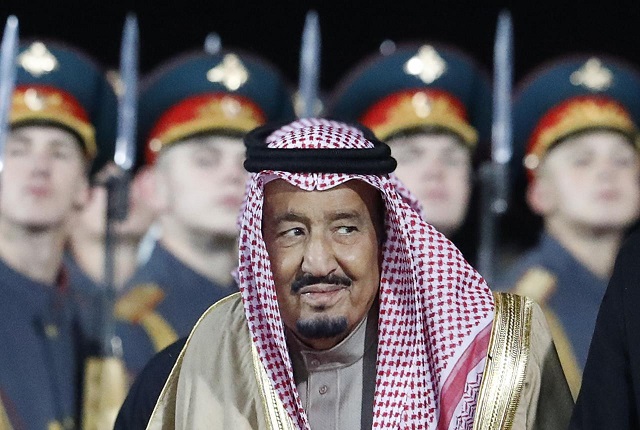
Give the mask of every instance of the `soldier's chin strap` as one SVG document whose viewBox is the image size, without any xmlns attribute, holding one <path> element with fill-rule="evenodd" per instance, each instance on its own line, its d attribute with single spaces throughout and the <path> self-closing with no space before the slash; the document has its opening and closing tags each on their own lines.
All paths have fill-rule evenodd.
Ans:
<svg viewBox="0 0 640 430">
<path fill-rule="evenodd" d="M 394 172 L 398 162 L 391 156 L 391 150 L 387 144 L 377 139 L 371 131 L 361 126 L 357 126 L 362 132 L 365 138 L 372 143 L 373 147 L 364 149 L 292 149 L 270 148 L 267 143 L 267 139 L 272 133 L 280 128 L 283 124 L 272 124 L 256 128 L 245 136 L 246 158 L 244 165 L 245 169 L 250 172 L 259 172 L 264 170 L 283 171 L 294 173 L 334 173 L 379 175 Z"/>
</svg>

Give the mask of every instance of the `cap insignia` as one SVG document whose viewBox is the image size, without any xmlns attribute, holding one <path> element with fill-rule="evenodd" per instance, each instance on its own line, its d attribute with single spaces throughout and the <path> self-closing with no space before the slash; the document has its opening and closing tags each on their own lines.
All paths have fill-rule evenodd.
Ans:
<svg viewBox="0 0 640 430">
<path fill-rule="evenodd" d="M 58 68 L 58 61 L 54 55 L 48 50 L 44 43 L 40 42 L 34 42 L 21 54 L 17 58 L 18 63 L 28 72 L 33 76 L 37 78 L 45 74 L 52 72 Z"/>
<path fill-rule="evenodd" d="M 404 66 L 404 71 L 408 74 L 416 76 L 426 84 L 431 84 L 446 72 L 447 66 L 445 61 L 431 45 L 424 45 L 419 49 L 417 53 L 406 62 Z"/>
<path fill-rule="evenodd" d="M 607 68 L 606 68 L 598 58 L 593 57 L 586 61 L 586 62 L 582 67 L 571 74 L 570 79 L 571 83 L 576 86 L 583 86 L 594 91 L 603 91 L 609 88 L 613 81 L 613 73 Z"/>
<path fill-rule="evenodd" d="M 414 109 L 416 115 L 421 118 L 425 118 L 429 116 L 432 109 L 431 104 L 429 98 L 426 94 L 422 92 L 418 92 L 412 96 L 411 103 Z"/>
<path fill-rule="evenodd" d="M 24 103 L 27 108 L 32 111 L 41 111 L 49 106 L 55 106 L 59 107 L 61 105 L 62 101 L 60 96 L 56 94 L 46 95 L 33 88 L 30 88 L 25 91 L 24 96 Z"/>
<path fill-rule="evenodd" d="M 201 117 L 219 116 L 221 115 L 226 118 L 234 118 L 239 116 L 242 112 L 242 104 L 237 100 L 230 97 L 224 97 L 220 100 L 215 100 L 203 106 L 198 109 L 198 116 Z"/>
<path fill-rule="evenodd" d="M 224 57 L 222 62 L 216 66 L 210 69 L 207 73 L 207 79 L 213 83 L 220 83 L 225 86 L 228 90 L 233 91 L 237 90 L 248 80 L 249 74 L 247 70 L 237 55 L 233 54 L 227 54 Z"/>
</svg>

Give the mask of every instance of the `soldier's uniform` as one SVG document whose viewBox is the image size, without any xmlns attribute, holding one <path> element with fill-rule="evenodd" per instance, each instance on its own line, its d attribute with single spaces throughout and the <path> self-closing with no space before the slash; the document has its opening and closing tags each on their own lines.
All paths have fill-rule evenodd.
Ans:
<svg viewBox="0 0 640 430">
<path fill-rule="evenodd" d="M 80 413 L 81 379 L 86 344 L 85 327 L 80 323 L 79 310 L 65 272 L 62 267 L 57 284 L 51 285 L 36 281 L 9 267 L 4 261 L 0 261 L 0 288 L 2 292 L 0 303 L 0 370 L 0 423 L 9 428 L 52 429 L 77 428 Z M 102 101 L 114 96 L 98 67 L 90 60 L 76 50 L 60 44 L 34 42 L 23 45 L 17 58 L 18 70 L 10 121 L 12 127 L 35 125 L 53 125 L 69 131 L 78 137 L 89 162 L 96 154 L 97 144 L 102 144 L 100 131 L 109 124 L 110 113 L 105 111 Z"/>
<path fill-rule="evenodd" d="M 359 122 L 373 130 L 377 137 L 385 141 L 400 135 L 419 133 L 429 133 L 448 132 L 458 136 L 474 157 L 486 155 L 486 147 L 478 148 L 478 144 L 487 143 L 490 136 L 492 102 L 490 84 L 487 76 L 470 57 L 454 48 L 442 45 L 406 43 L 388 54 L 375 54 L 359 63 L 338 85 L 328 108 L 330 117 L 346 121 Z M 469 213 L 466 221 L 452 238 L 469 260 L 475 251 L 475 216 Z M 417 202 L 411 202 L 418 209 L 421 205 Z"/>
<path fill-rule="evenodd" d="M 616 131 L 626 136 L 634 143 L 640 114 L 640 74 L 621 63 L 610 59 L 576 56 L 554 62 L 531 74 L 520 87 L 514 102 L 514 137 L 517 144 L 514 153 L 514 163 L 522 163 L 513 170 L 518 173 L 516 189 L 522 199 L 526 180 L 525 165 L 529 176 L 551 147 L 563 139 L 581 132 L 604 130 Z M 511 289 L 536 300 L 544 310 L 569 383 L 575 396 L 578 390 L 592 335 L 599 306 L 609 280 L 599 277 L 582 264 L 554 237 L 544 230 L 536 246 L 527 251 L 507 273 L 499 283 L 499 289 Z M 527 220 L 520 217 L 519 228 L 526 228 Z"/>
<path fill-rule="evenodd" d="M 294 116 L 290 90 L 276 70 L 262 60 L 247 54 L 223 50 L 215 55 L 196 52 L 180 57 L 161 67 L 146 79 L 142 89 L 139 106 L 139 138 L 144 140 L 147 163 L 153 164 L 160 151 L 173 144 L 190 137 L 204 134 L 240 136 L 264 122 L 288 120 Z M 234 285 L 220 285 L 198 273 L 170 252 L 158 241 L 148 261 L 133 275 L 116 307 L 116 314 L 119 319 L 133 323 L 121 332 L 127 366 L 130 372 L 137 373 L 151 356 L 180 337 L 188 334 L 202 312 L 213 303 L 237 290 Z"/>
</svg>

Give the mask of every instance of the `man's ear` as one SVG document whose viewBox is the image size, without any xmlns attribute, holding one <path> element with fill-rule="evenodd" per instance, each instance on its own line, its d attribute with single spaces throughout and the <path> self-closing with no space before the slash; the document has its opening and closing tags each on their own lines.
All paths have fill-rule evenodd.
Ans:
<svg viewBox="0 0 640 430">
<path fill-rule="evenodd" d="M 526 199 L 529 206 L 533 212 L 541 216 L 547 215 L 553 209 L 553 190 L 548 178 L 535 176 L 537 177 L 532 178 L 527 188 L 526 195 Z"/>
<path fill-rule="evenodd" d="M 73 208 L 76 210 L 81 210 L 88 204 L 93 193 L 90 185 L 89 184 L 89 180 L 87 176 L 83 175 L 76 185 L 75 196 L 73 203 Z"/>
<path fill-rule="evenodd" d="M 167 172 L 157 164 L 153 166 L 144 166 L 137 174 L 135 179 L 136 185 L 136 192 L 139 192 L 146 204 L 153 208 L 155 212 L 159 214 L 165 212 L 169 205 L 169 201 L 170 191 L 166 176 Z"/>
<path fill-rule="evenodd" d="M 149 201 L 153 193 L 153 176 L 152 167 L 147 166 L 143 166 L 138 169 L 133 178 L 130 186 L 131 192 L 134 198 L 138 200 L 142 200 Z"/>
</svg>

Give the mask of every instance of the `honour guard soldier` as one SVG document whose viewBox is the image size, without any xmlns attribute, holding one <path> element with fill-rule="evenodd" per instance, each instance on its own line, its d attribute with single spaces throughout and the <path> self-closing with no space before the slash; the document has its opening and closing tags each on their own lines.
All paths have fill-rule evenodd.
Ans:
<svg viewBox="0 0 640 430">
<path fill-rule="evenodd" d="M 74 284 L 85 285 L 93 289 L 99 288 L 99 284 L 103 282 L 104 268 L 106 205 L 107 194 L 105 183 L 109 176 L 115 173 L 116 167 L 113 161 L 113 145 L 108 152 L 104 151 L 99 154 L 93 166 L 89 199 L 88 203 L 72 217 L 69 230 L 70 236 L 68 251 L 65 256 L 65 263 L 71 279 L 79 279 Z M 114 228 L 115 242 L 115 284 L 117 289 L 121 289 L 136 269 L 139 260 L 140 246 L 143 239 L 148 232 L 155 218 L 155 213 L 151 207 L 149 195 L 150 183 L 150 169 L 144 163 L 142 144 L 132 170 L 133 175 L 129 197 L 127 218 L 123 221 L 117 221 Z"/>
<path fill-rule="evenodd" d="M 461 245 L 465 254 L 473 248 L 464 249 L 469 243 L 470 231 L 460 231 L 468 212 L 473 186 L 473 160 L 478 144 L 488 140 L 491 124 L 491 91 L 488 78 L 469 57 L 453 48 L 428 44 L 406 44 L 387 55 L 375 55 L 360 63 L 339 85 L 329 108 L 329 116 L 348 121 L 357 121 L 372 129 L 378 138 L 388 142 L 398 163 L 396 174 L 403 183 L 418 199 L 414 206 L 421 205 L 426 221 Z"/>
<path fill-rule="evenodd" d="M 153 166 L 153 203 L 157 211 L 161 234 L 150 258 L 133 276 L 124 295 L 116 305 L 116 317 L 132 322 L 130 333 L 122 333 L 125 358 L 130 372 L 136 373 L 154 353 L 175 341 L 178 337 L 187 335 L 201 314 L 208 306 L 236 290 L 231 274 L 236 265 L 237 247 L 237 219 L 247 178 L 242 166 L 244 155 L 242 137 L 246 132 L 267 121 L 277 121 L 294 117 L 289 89 L 275 69 L 262 60 L 247 54 L 223 50 L 214 54 L 202 52 L 191 53 L 171 61 L 150 75 L 143 85 L 139 106 L 139 137 L 145 141 L 147 162 Z"/>
<path fill-rule="evenodd" d="M 621 61 L 599 57 L 576 56 L 563 58 L 540 68 L 524 80 L 517 92 L 514 104 L 514 137 L 521 152 L 515 159 L 524 160 L 524 170 L 520 169 L 522 183 L 527 178 L 526 201 L 533 212 L 541 217 L 544 225 L 538 244 L 520 259 L 501 283 L 501 288 L 513 288 L 516 292 L 535 298 L 546 312 L 566 375 L 575 397 L 578 390 L 598 310 L 619 248 L 627 230 L 638 219 L 640 204 L 640 160 L 637 147 L 638 125 L 640 118 L 640 74 Z"/>
<path fill-rule="evenodd" d="M 0 200 L 0 283 L 4 296 L 0 303 L 0 341 L 3 346 L 0 356 L 0 399 L 12 428 L 77 428 L 80 414 L 79 398 L 85 341 L 82 335 L 76 306 L 62 266 L 69 216 L 87 201 L 89 168 L 99 146 L 113 144 L 113 113 L 106 108 L 116 98 L 103 73 L 92 60 L 76 50 L 64 45 L 37 41 L 24 45 L 17 57 L 17 81 L 10 118 L 11 129 L 5 149 Z"/>
</svg>

